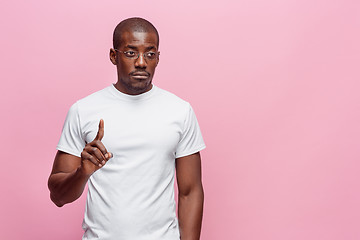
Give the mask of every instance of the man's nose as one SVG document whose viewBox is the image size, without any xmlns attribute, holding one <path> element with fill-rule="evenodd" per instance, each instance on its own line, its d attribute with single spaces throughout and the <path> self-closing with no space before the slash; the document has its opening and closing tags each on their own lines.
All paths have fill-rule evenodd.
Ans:
<svg viewBox="0 0 360 240">
<path fill-rule="evenodd" d="M 135 67 L 142 68 L 146 68 L 147 64 L 146 60 L 144 56 L 144 54 L 139 54 L 139 57 L 136 59 L 135 63 Z"/>
</svg>

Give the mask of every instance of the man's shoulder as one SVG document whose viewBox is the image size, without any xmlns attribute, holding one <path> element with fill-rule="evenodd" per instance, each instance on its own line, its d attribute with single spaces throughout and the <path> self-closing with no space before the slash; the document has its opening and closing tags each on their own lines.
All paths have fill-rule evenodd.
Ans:
<svg viewBox="0 0 360 240">
<path fill-rule="evenodd" d="M 111 86 L 108 86 L 102 89 L 97 91 L 90 94 L 85 97 L 82 98 L 77 101 L 80 104 L 87 104 L 99 101 L 100 100 L 109 95 Z"/>
<path fill-rule="evenodd" d="M 109 86 L 90 94 L 89 95 L 78 100 L 70 107 L 70 112 L 87 113 L 95 112 L 102 108 L 103 108 L 104 105 L 108 104 L 110 99 L 111 99 L 111 94 L 109 88 L 112 86 Z"/>
<path fill-rule="evenodd" d="M 88 95 L 87 96 L 80 99 L 76 102 L 79 106 L 89 106 L 99 104 L 103 104 L 105 100 L 111 96 L 110 91 L 110 87 L 112 86 L 108 86 L 104 88 Z"/>
<path fill-rule="evenodd" d="M 158 96 L 160 97 L 164 104 L 168 104 L 175 105 L 173 104 L 186 107 L 189 106 L 189 102 L 186 101 L 173 93 L 158 87 L 157 86 Z"/>
</svg>

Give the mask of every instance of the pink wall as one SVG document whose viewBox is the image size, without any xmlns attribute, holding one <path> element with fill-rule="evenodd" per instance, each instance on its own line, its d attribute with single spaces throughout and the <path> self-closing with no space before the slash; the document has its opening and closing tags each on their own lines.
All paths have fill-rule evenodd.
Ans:
<svg viewBox="0 0 360 240">
<path fill-rule="evenodd" d="M 191 102 L 196 112 L 208 147 L 203 153 L 203 176 L 206 198 L 202 239 L 207 240 L 305 240 L 347 240 L 360 239 L 360 146 L 360 46 L 360 1 L 310 0 L 176 1 L 114 1 L 39 1 L 4 1 L 0 4 L 1 48 L 0 61 L 2 128 L 1 148 L 2 152 L 0 212 L 1 239 L 80 239 L 85 198 L 59 209 L 50 202 L 47 181 L 64 119 L 68 109 L 74 101 L 116 81 L 115 67 L 107 60 L 113 29 L 120 20 L 132 16 L 142 16 L 153 22 L 160 32 L 161 60 L 155 76 L 155 84 L 170 91 Z"/>
</svg>

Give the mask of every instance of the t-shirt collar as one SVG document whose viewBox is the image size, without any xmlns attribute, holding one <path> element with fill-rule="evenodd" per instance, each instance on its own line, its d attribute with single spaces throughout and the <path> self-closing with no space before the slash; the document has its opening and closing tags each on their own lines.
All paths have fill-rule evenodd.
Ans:
<svg viewBox="0 0 360 240">
<path fill-rule="evenodd" d="M 112 84 L 110 87 L 110 91 L 117 97 L 123 100 L 132 101 L 141 101 L 149 98 L 156 92 L 157 88 L 156 86 L 152 84 L 152 88 L 148 91 L 137 95 L 131 95 L 124 93 L 120 91 L 114 86 L 116 84 Z"/>
</svg>

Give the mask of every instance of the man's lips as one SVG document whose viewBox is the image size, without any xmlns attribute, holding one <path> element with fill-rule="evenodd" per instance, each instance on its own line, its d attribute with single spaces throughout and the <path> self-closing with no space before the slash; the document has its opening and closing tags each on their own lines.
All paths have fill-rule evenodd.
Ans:
<svg viewBox="0 0 360 240">
<path fill-rule="evenodd" d="M 136 72 L 131 74 L 130 74 L 133 78 L 141 80 L 143 79 L 147 79 L 150 75 L 149 73 L 145 72 Z"/>
<path fill-rule="evenodd" d="M 129 75 L 136 76 L 149 76 L 150 74 L 144 71 L 140 72 L 134 72 Z"/>
</svg>

